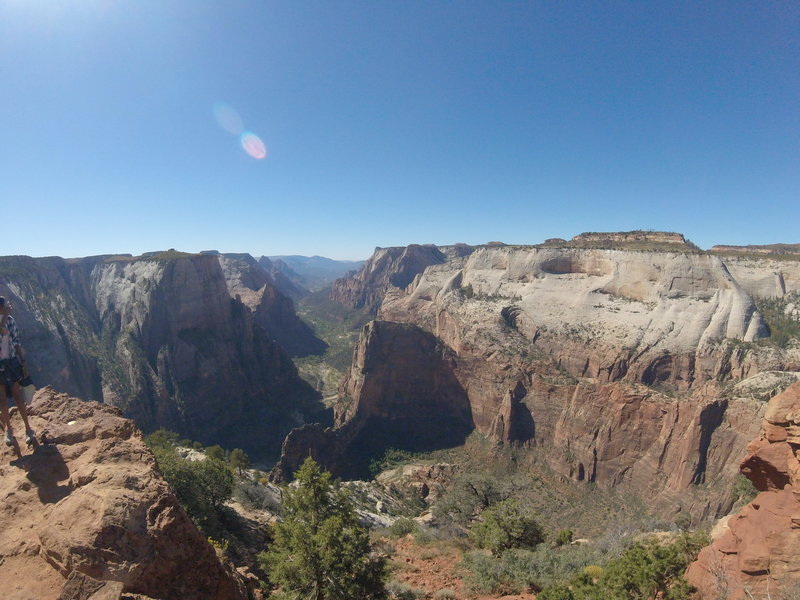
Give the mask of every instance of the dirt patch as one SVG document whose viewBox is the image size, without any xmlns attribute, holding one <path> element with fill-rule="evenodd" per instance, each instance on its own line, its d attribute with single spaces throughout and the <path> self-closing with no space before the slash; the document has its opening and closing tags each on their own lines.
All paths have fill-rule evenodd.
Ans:
<svg viewBox="0 0 800 600">
<path fill-rule="evenodd" d="M 395 547 L 390 562 L 394 569 L 390 578 L 410 586 L 425 593 L 425 597 L 432 599 L 439 590 L 448 589 L 454 591 L 456 600 L 535 600 L 535 594 L 523 594 L 498 597 L 499 596 L 476 595 L 468 590 L 463 579 L 465 573 L 461 566 L 463 551 L 450 542 L 437 541 L 421 544 L 416 542 L 412 535 L 402 538 L 388 541 Z"/>
</svg>

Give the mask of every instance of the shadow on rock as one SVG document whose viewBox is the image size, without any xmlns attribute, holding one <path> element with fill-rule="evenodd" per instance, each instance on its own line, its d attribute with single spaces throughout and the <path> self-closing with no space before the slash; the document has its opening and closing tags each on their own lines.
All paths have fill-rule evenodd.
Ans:
<svg viewBox="0 0 800 600">
<path fill-rule="evenodd" d="M 56 446 L 39 446 L 33 454 L 22 457 L 11 463 L 27 470 L 27 478 L 37 487 L 40 501 L 44 504 L 55 503 L 70 494 L 74 488 L 73 484 L 70 480 L 70 471 Z M 63 486 L 60 482 L 66 482 Z"/>
</svg>

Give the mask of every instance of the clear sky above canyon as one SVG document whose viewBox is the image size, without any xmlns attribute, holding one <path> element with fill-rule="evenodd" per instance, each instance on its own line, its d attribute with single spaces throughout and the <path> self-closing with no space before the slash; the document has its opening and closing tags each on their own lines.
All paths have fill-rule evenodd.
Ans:
<svg viewBox="0 0 800 600">
<path fill-rule="evenodd" d="M 0 0 L 0 197 L 6 208 L 6 234 L 0 235 L 0 254 L 80 256 L 165 249 L 239 251 L 255 254 L 317 254 L 344 259 L 366 258 L 374 247 L 420 243 L 537 243 L 548 237 L 569 237 L 586 230 L 658 229 L 680 231 L 701 246 L 800 241 L 800 2 L 622 2 L 402 1 Z"/>
</svg>

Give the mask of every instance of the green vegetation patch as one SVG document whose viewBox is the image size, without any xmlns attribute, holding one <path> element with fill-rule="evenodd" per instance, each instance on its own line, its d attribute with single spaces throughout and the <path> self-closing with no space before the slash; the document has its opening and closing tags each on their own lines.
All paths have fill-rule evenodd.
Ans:
<svg viewBox="0 0 800 600">
<path fill-rule="evenodd" d="M 770 331 L 770 336 L 761 342 L 766 342 L 781 348 L 786 348 L 792 340 L 800 340 L 800 319 L 796 315 L 800 314 L 800 293 L 793 292 L 781 298 L 764 298 L 756 300 L 757 308 L 764 318 Z M 790 305 L 794 305 L 794 310 L 792 314 L 786 310 Z"/>
<path fill-rule="evenodd" d="M 268 550 L 258 556 L 272 583 L 279 585 L 287 597 L 316 599 L 355 598 L 366 600 L 382 600 L 388 597 L 384 582 L 387 575 L 386 558 L 372 554 L 368 531 L 359 524 L 356 512 L 345 489 L 335 484 L 330 474 L 323 470 L 309 457 L 296 473 L 297 487 L 287 489 L 283 505 L 283 521 L 275 526 L 275 538 Z"/>
</svg>

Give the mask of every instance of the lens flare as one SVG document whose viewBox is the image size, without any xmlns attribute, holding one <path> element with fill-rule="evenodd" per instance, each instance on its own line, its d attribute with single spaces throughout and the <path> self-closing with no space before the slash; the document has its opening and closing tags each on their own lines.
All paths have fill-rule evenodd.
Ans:
<svg viewBox="0 0 800 600">
<path fill-rule="evenodd" d="M 239 135 L 243 133 L 244 129 L 243 121 L 237 111 L 227 104 L 222 102 L 218 102 L 213 105 L 213 112 L 216 120 L 222 129 L 234 135 Z"/>
<path fill-rule="evenodd" d="M 251 132 L 243 132 L 240 138 L 240 142 L 244 150 L 252 157 L 259 160 L 266 157 L 267 151 L 263 141 L 255 134 Z"/>
</svg>

